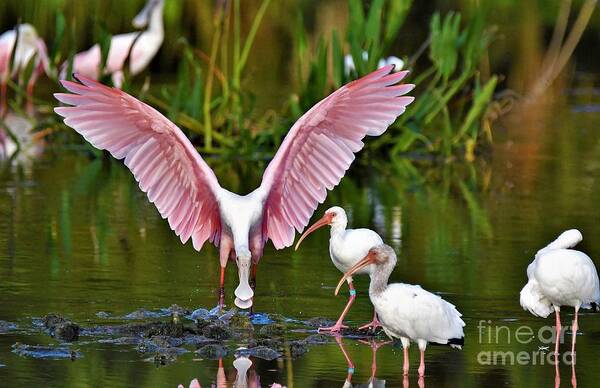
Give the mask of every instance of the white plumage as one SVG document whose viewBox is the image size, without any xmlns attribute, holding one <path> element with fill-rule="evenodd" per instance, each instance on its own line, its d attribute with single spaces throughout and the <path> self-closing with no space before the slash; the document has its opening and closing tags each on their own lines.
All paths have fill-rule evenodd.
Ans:
<svg viewBox="0 0 600 388">
<path fill-rule="evenodd" d="M 371 249 L 367 255 L 347 272 L 340 281 L 336 290 L 336 294 L 346 278 L 368 266 L 373 265 L 369 290 L 370 299 L 374 307 L 382 327 L 389 337 L 401 340 L 404 348 L 404 374 L 408 375 L 409 365 L 408 349 L 411 341 L 418 343 L 421 354 L 421 361 L 418 371 L 420 376 L 424 376 L 424 353 L 428 343 L 446 344 L 460 349 L 464 342 L 464 333 L 463 328 L 465 324 L 455 306 L 447 302 L 440 297 L 423 289 L 419 286 L 399 283 L 387 284 L 389 277 L 395 266 L 397 259 L 394 250 L 388 246 L 383 244 Z"/>
<path fill-rule="evenodd" d="M 600 290 L 598 274 L 595 265 L 589 256 L 582 252 L 571 249 L 583 239 L 581 232 L 575 229 L 564 231 L 555 241 L 538 251 L 533 262 L 527 267 L 528 282 L 520 292 L 520 304 L 526 310 L 537 316 L 546 318 L 554 311 L 556 315 L 556 338 L 560 338 L 561 327 L 560 316 L 560 306 L 574 306 L 575 316 L 572 326 L 572 342 L 571 353 L 575 353 L 576 334 L 578 327 L 578 312 L 581 307 L 586 308 L 596 307 L 600 301 Z M 558 355 L 559 341 L 555 339 L 555 354 Z"/>
<path fill-rule="evenodd" d="M 570 249 L 583 239 L 582 234 L 575 228 L 562 233 L 557 239 L 544 248 L 538 251 L 533 262 L 527 268 L 528 282 L 522 290 L 520 300 L 522 307 L 537 316 L 546 318 L 557 308 L 563 306 L 590 308 L 592 303 L 600 303 L 600 289 L 599 280 L 596 268 L 590 257 L 581 251 Z"/>
<path fill-rule="evenodd" d="M 395 283 L 388 286 L 383 292 L 370 294 L 370 298 L 378 314 L 379 319 L 386 334 L 392 338 L 403 339 L 409 339 L 420 344 L 424 341 L 426 343 L 448 344 L 454 347 L 461 348 L 461 343 L 448 343 L 453 339 L 460 340 L 464 335 L 463 328 L 465 324 L 461 318 L 461 314 L 456 310 L 455 306 L 447 302 L 437 295 L 423 289 L 418 285 Z"/>
</svg>

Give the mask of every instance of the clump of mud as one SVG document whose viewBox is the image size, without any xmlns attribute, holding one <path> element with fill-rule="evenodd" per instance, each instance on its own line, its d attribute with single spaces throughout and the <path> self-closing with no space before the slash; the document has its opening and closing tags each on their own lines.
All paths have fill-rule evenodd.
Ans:
<svg viewBox="0 0 600 388">
<path fill-rule="evenodd" d="M 57 347 L 50 346 L 28 345 L 19 343 L 15 343 L 12 347 L 12 352 L 20 356 L 41 359 L 69 359 L 74 360 L 83 356 L 79 351 L 71 349 L 70 348 L 61 346 Z"/>
<path fill-rule="evenodd" d="M 51 336 L 60 340 L 68 342 L 72 342 L 78 340 L 79 336 L 80 329 L 79 325 L 78 325 L 58 314 L 54 313 L 49 313 L 51 314 L 46 315 L 42 320 L 44 326 L 49 332 Z"/>
</svg>

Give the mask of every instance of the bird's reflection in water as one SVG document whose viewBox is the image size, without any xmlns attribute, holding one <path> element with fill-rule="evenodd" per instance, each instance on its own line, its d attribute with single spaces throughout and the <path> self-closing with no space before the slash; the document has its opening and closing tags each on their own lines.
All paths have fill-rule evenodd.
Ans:
<svg viewBox="0 0 600 388">
<path fill-rule="evenodd" d="M 372 352 L 372 356 L 371 375 L 367 383 L 354 385 L 352 383 L 352 378 L 355 368 L 354 364 L 347 351 L 343 343 L 342 337 L 338 335 L 334 337 L 337 344 L 345 358 L 348 365 L 348 372 L 343 385 L 344 388 L 382 388 L 386 386 L 386 380 L 379 380 L 375 377 L 377 369 L 377 361 L 376 354 L 378 349 L 382 346 L 391 342 L 392 341 L 378 342 L 374 340 L 369 341 L 359 341 L 363 343 L 370 345 Z"/>
<path fill-rule="evenodd" d="M 571 384 L 572 388 L 576 388 L 577 386 L 576 369 L 576 354 L 571 356 Z M 559 388 L 561 384 L 561 380 L 559 366 L 559 356 L 555 353 L 554 357 L 555 373 L 555 388 Z"/>
<path fill-rule="evenodd" d="M 33 119 L 19 115 L 13 112 L 8 112 L 5 117 L 0 119 L 0 161 L 12 158 L 15 163 L 24 164 L 36 158 L 43 152 L 43 138 L 47 132 L 41 131 L 36 133 L 32 132 L 35 123 Z"/>
<path fill-rule="evenodd" d="M 227 376 L 223 364 L 223 360 L 219 359 L 216 379 L 217 380 L 210 385 L 211 388 L 225 388 L 230 386 L 236 388 L 257 388 L 261 387 L 260 378 L 254 369 L 252 361 L 248 357 L 240 356 L 233 361 L 233 366 L 235 370 L 234 375 Z M 201 388 L 201 385 L 198 379 L 194 379 L 189 383 L 189 388 Z M 284 386 L 274 383 L 271 387 L 285 388 Z M 185 388 L 181 383 L 177 388 Z"/>
</svg>

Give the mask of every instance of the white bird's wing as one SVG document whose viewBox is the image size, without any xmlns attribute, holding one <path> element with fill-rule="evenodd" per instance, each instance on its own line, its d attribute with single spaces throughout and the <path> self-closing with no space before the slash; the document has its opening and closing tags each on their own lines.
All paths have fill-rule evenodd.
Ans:
<svg viewBox="0 0 600 388">
<path fill-rule="evenodd" d="M 392 323 L 413 339 L 424 339 L 430 342 L 445 344 L 452 339 L 460 339 L 464 337 L 463 328 L 465 324 L 455 306 L 441 298 L 441 297 L 423 289 L 419 286 L 395 283 L 388 286 L 384 297 L 393 314 L 386 314 L 386 324 L 389 323 L 387 317 L 392 317 Z"/>
</svg>

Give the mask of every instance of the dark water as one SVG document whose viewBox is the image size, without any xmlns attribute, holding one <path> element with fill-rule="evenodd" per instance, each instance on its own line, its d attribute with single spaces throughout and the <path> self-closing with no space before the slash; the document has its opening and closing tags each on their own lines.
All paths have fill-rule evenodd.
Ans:
<svg viewBox="0 0 600 388">
<path fill-rule="evenodd" d="M 515 364 L 486 352 L 508 352 L 533 357 L 544 344 L 537 338 L 518 341 L 515 332 L 521 326 L 531 327 L 535 336 L 544 325 L 553 325 L 553 318 L 537 319 L 521 311 L 517 296 L 526 278 L 525 271 L 535 252 L 567 228 L 578 227 L 586 238 L 580 247 L 594 258 L 600 257 L 600 227 L 597 205 L 600 194 L 600 115 L 597 110 L 583 109 L 574 102 L 566 106 L 533 107 L 513 120 L 497 126 L 493 155 L 471 165 L 456 163 L 434 168 L 413 169 L 408 161 L 392 163 L 364 157 L 317 211 L 318 216 L 330 205 L 341 205 L 349 211 L 351 226 L 372 227 L 400 252 L 398 266 L 391 280 L 419 284 L 453 302 L 464 315 L 466 344 L 462 352 L 432 345 L 427 352 L 426 387 L 551 386 L 555 379 L 553 365 Z M 175 386 L 197 377 L 204 386 L 217 381 L 219 361 L 200 360 L 192 353 L 183 354 L 172 364 L 158 367 L 132 346 L 101 344 L 84 337 L 69 347 L 82 353 L 80 360 L 39 360 L 11 353 L 12 344 L 58 344 L 31 322 L 50 312 L 60 312 L 84 327 L 105 322 L 97 312 L 120 316 L 141 308 L 154 310 L 176 304 L 190 308 L 215 306 L 219 267 L 216 248 L 207 245 L 199 254 L 189 244 L 183 247 L 134 183 L 128 171 L 117 161 L 93 159 L 85 149 L 49 149 L 38 159 L 15 166 L 4 164 L 0 174 L 0 319 L 16 323 L 19 328 L 0 334 L 0 377 L 3 386 Z M 269 245 L 259 268 L 256 311 L 281 314 L 289 318 L 337 317 L 347 300 L 332 295 L 340 274 L 331 263 L 327 252 L 328 232 L 323 229 L 309 238 L 300 251 L 276 251 Z M 259 379 L 262 387 L 277 382 L 290 387 L 316 387 L 343 386 L 347 373 L 347 363 L 338 345 L 332 341 L 329 345 L 315 346 L 301 358 L 270 361 L 252 359 L 251 380 Z M 600 314 L 583 314 L 579 323 L 577 379 L 581 387 L 596 385 L 600 372 L 596 367 L 600 344 Z M 208 160 L 225 186 L 244 191 L 259 183 L 263 163 Z M 377 379 L 386 381 L 387 386 L 402 386 L 402 348 L 386 345 L 377 352 Z M 342 343 L 356 367 L 352 383 L 367 383 L 371 374 L 372 348 L 353 339 L 344 339 Z M 349 324 L 358 325 L 370 320 L 371 308 L 366 292 L 368 279 L 357 278 L 358 298 L 349 316 Z M 412 347 L 410 386 L 417 386 L 418 351 Z M 229 385 L 235 381 L 234 356 L 222 359 Z M 227 304 L 232 305 L 231 292 L 235 286 L 234 267 L 229 267 Z M 570 386 L 570 367 L 562 365 L 563 386 Z M 563 314 L 563 323 L 569 324 L 571 311 Z M 598 105 L 586 100 L 586 107 Z"/>
</svg>

